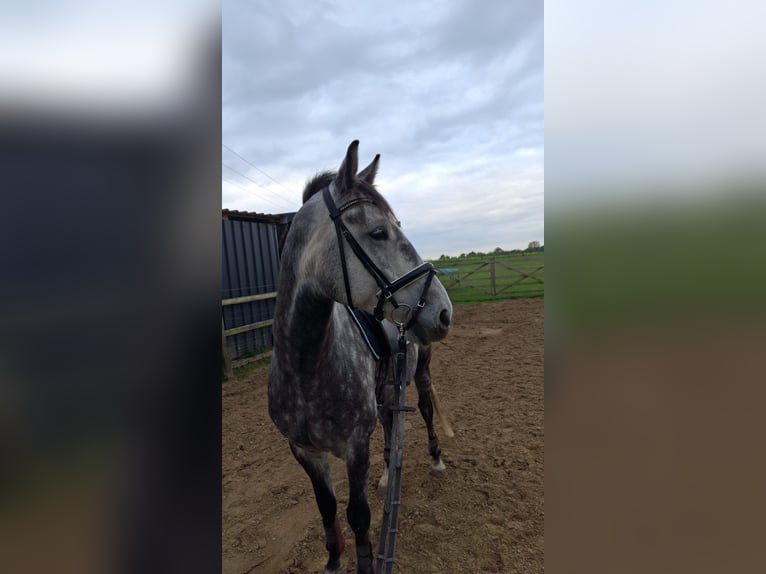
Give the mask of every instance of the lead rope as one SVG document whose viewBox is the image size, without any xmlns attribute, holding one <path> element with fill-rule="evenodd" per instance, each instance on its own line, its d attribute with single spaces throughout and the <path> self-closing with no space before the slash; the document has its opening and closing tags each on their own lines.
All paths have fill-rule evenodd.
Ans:
<svg viewBox="0 0 766 574">
<path fill-rule="evenodd" d="M 405 325 L 400 323 L 399 328 L 400 333 L 396 358 L 396 376 L 394 384 L 394 402 L 390 408 L 393 412 L 391 451 L 393 455 L 389 462 L 388 475 L 388 483 L 384 505 L 379 544 L 377 555 L 377 570 L 379 574 L 391 574 L 393 570 L 396 537 L 398 530 L 398 515 L 401 499 L 401 483 L 403 464 L 404 436 L 405 432 L 404 422 L 406 412 L 414 412 L 415 408 L 406 406 L 406 369 L 407 343 L 404 336 L 405 330 Z"/>
</svg>

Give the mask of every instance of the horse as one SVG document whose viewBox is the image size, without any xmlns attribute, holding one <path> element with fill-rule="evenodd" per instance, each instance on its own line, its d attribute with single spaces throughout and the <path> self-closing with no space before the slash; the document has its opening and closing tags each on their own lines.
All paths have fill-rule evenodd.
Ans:
<svg viewBox="0 0 766 574">
<path fill-rule="evenodd" d="M 369 441 L 378 419 L 377 391 L 387 376 L 356 332 L 348 307 L 372 313 L 376 320 L 400 326 L 410 346 L 426 346 L 447 336 L 452 315 L 452 304 L 431 263 L 424 263 L 403 232 L 389 204 L 374 186 L 380 155 L 358 174 L 358 140 L 352 141 L 337 172 L 321 172 L 307 182 L 303 195 L 303 204 L 295 216 L 284 244 L 273 321 L 273 346 L 268 381 L 268 411 L 275 426 L 287 439 L 291 452 L 310 479 L 323 524 L 328 555 L 325 574 L 342 572 L 341 557 L 345 544 L 337 514 L 337 504 L 331 479 L 328 453 L 345 461 L 349 485 L 347 520 L 354 534 L 358 574 L 374 574 L 371 543 L 369 537 L 370 511 L 366 495 L 369 476 Z M 414 360 L 409 361 L 407 377 L 414 376 Z"/>
</svg>

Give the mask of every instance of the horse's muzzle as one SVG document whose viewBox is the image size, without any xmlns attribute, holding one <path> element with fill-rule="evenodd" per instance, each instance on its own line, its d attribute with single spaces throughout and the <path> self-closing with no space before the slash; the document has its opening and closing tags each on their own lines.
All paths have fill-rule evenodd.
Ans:
<svg viewBox="0 0 766 574">
<path fill-rule="evenodd" d="M 441 310 L 437 316 L 433 317 L 434 321 L 430 324 L 422 315 L 415 320 L 411 327 L 412 333 L 419 343 L 427 345 L 445 338 L 448 334 L 451 321 L 451 314 L 450 310 L 445 308 Z"/>
</svg>

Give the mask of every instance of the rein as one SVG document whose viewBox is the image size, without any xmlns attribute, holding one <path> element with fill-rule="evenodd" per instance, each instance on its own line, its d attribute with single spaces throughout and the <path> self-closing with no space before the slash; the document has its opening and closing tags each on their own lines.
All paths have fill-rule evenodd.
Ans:
<svg viewBox="0 0 766 574">
<path fill-rule="evenodd" d="M 393 413 L 391 445 L 391 451 L 393 455 L 389 462 L 388 473 L 388 483 L 386 491 L 377 556 L 377 569 L 379 573 L 391 574 L 393 570 L 396 540 L 396 536 L 398 532 L 398 514 L 401 503 L 401 490 L 405 426 L 405 414 L 417 410 L 406 405 L 406 390 L 407 386 L 406 375 L 407 342 L 404 336 L 405 330 L 403 323 L 399 325 L 400 334 L 396 356 L 396 376 L 394 384 L 394 402 L 390 409 Z"/>
<path fill-rule="evenodd" d="M 379 573 L 390 574 L 393 570 L 395 545 L 398 528 L 404 444 L 404 415 L 417 409 L 406 406 L 406 386 L 407 342 L 405 338 L 406 331 L 412 327 L 426 303 L 426 297 L 436 271 L 432 263 L 424 262 L 393 281 L 389 280 L 383 271 L 373 262 L 342 221 L 341 215 L 345 210 L 362 203 L 375 203 L 367 197 L 354 199 L 338 207 L 331 196 L 328 186 L 323 191 L 323 197 L 335 226 L 348 305 L 353 308 L 353 303 L 344 249 L 345 241 L 368 272 L 379 286 L 378 301 L 374 311 L 374 318 L 380 322 L 383 318 L 383 308 L 388 301 L 394 306 L 394 323 L 399 327 L 399 338 L 395 362 L 394 401 L 390 409 L 393 413 L 391 448 L 393 454 L 388 470 L 389 475 L 377 555 L 377 569 Z M 413 283 L 425 275 L 424 286 L 415 309 L 397 302 L 394 296 L 396 292 Z M 395 320 L 396 311 L 406 309 L 401 322 Z"/>
</svg>

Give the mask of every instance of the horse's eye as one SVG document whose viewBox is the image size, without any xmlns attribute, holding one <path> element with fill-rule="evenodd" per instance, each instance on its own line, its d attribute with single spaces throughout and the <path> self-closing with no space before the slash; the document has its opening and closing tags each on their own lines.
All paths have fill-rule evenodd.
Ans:
<svg viewBox="0 0 766 574">
<path fill-rule="evenodd" d="M 386 228 L 381 226 L 373 230 L 369 234 L 371 238 L 377 241 L 382 241 L 388 239 L 388 234 Z"/>
</svg>

